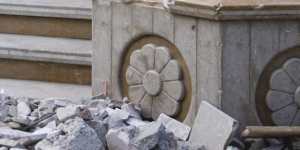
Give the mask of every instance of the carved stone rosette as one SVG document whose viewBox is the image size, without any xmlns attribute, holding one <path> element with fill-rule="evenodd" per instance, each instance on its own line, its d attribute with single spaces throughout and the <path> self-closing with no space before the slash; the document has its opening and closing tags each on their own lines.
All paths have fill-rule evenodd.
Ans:
<svg viewBox="0 0 300 150">
<path fill-rule="evenodd" d="M 284 63 L 282 67 L 274 71 L 271 76 L 269 83 L 269 87 L 268 92 L 266 96 L 266 103 L 268 107 L 272 112 L 272 118 L 273 122 L 277 125 L 300 125 L 300 110 L 299 112 L 300 106 L 300 58 L 290 58 Z"/>
<path fill-rule="evenodd" d="M 141 107 L 143 116 L 150 119 L 156 119 L 162 112 L 170 116 L 174 116 L 178 113 L 180 106 L 182 100 L 184 95 L 184 85 L 182 79 L 181 80 L 182 72 L 180 66 L 176 60 L 171 58 L 168 47 L 158 47 L 153 44 L 146 44 L 140 49 L 133 51 L 130 57 L 130 61 L 128 67 L 126 71 L 126 79 L 128 86 L 128 95 L 130 100 L 137 104 Z"/>
</svg>

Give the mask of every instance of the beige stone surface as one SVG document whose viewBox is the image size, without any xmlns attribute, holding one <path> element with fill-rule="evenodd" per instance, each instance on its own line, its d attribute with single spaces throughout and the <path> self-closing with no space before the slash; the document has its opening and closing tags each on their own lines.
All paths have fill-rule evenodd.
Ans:
<svg viewBox="0 0 300 150">
<path fill-rule="evenodd" d="M 161 71 L 166 64 L 170 61 L 171 57 L 169 53 L 169 50 L 167 48 L 163 47 L 158 47 L 156 48 L 155 59 L 155 70 L 159 72 L 161 72 Z"/>
<path fill-rule="evenodd" d="M 141 74 L 135 69 L 131 66 L 127 69 L 126 74 L 126 78 L 128 85 L 131 85 L 142 84 L 143 80 L 143 78 L 142 74 Z"/>
<path fill-rule="evenodd" d="M 160 78 L 159 73 L 157 73 L 157 72 L 153 70 L 150 70 L 144 75 L 143 80 L 143 86 L 147 93 L 152 96 L 155 96 L 161 92 L 162 84 Z"/>
<path fill-rule="evenodd" d="M 166 66 L 165 66 L 161 72 L 161 79 L 162 81 L 166 81 L 179 80 L 181 76 L 181 72 L 180 67 L 177 61 L 175 60 L 170 60 Z"/>
</svg>

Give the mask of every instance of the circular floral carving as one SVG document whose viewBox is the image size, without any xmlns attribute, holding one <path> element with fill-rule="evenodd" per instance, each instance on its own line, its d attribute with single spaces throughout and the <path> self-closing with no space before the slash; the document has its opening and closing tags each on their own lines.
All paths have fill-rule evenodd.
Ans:
<svg viewBox="0 0 300 150">
<path fill-rule="evenodd" d="M 269 88 L 266 97 L 266 103 L 267 107 L 271 110 L 271 117 L 275 125 L 300 125 L 300 59 L 296 58 L 290 58 L 284 63 L 282 67 L 274 71 L 271 76 L 269 83 Z"/>
<path fill-rule="evenodd" d="M 177 61 L 171 58 L 168 48 L 164 47 L 158 47 L 153 44 L 146 44 L 140 49 L 133 52 L 130 57 L 130 62 L 128 67 L 126 71 L 126 79 L 128 86 L 128 95 L 131 100 L 135 103 L 139 104 L 142 109 L 142 113 L 145 118 L 149 118 L 156 119 L 162 112 L 170 116 L 175 116 L 178 112 L 180 105 L 181 100 L 183 99 L 184 91 L 184 85 L 181 79 L 181 70 L 179 65 Z"/>
</svg>

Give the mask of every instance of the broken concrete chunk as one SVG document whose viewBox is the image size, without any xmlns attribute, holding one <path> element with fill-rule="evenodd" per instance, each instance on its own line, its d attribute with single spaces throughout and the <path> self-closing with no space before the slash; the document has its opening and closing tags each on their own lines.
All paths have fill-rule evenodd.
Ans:
<svg viewBox="0 0 300 150">
<path fill-rule="evenodd" d="M 148 122 L 149 124 L 149 122 L 134 118 L 129 118 L 129 119 L 125 121 L 128 125 L 134 126 L 137 127 L 146 125 Z"/>
<path fill-rule="evenodd" d="M 107 144 L 109 150 L 131 150 L 130 145 L 130 141 L 134 136 L 134 135 L 136 132 L 136 128 L 131 126 L 127 126 L 129 127 L 123 127 L 109 130 L 109 131 L 106 136 Z"/>
<path fill-rule="evenodd" d="M 90 127 L 94 129 L 97 134 L 98 138 L 101 140 L 104 145 L 105 147 L 106 145 L 106 140 L 105 135 L 107 134 L 108 130 L 108 123 L 104 121 L 88 121 L 87 123 Z"/>
<path fill-rule="evenodd" d="M 0 147 L 0 150 L 8 150 L 8 148 L 6 147 Z"/>
<path fill-rule="evenodd" d="M 8 128 L 0 128 L 0 139 L 1 139 L 18 140 L 23 142 L 24 143 L 33 143 L 42 139 L 46 137 L 47 135 L 47 133 L 34 134 L 22 131 L 10 129 Z"/>
<path fill-rule="evenodd" d="M 75 105 L 67 105 L 69 106 L 59 108 L 56 110 L 56 114 L 57 116 L 59 121 L 65 121 L 78 115 L 79 115 L 80 111 L 79 107 Z"/>
<path fill-rule="evenodd" d="M 101 99 L 95 99 L 97 100 L 93 100 L 86 105 L 93 108 L 105 109 L 107 106 L 108 108 L 108 106 L 110 102 L 109 100 Z"/>
<path fill-rule="evenodd" d="M 162 113 L 158 118 L 157 121 L 162 123 L 165 127 L 167 131 L 171 132 L 178 138 L 182 140 L 187 140 L 188 137 L 190 133 L 191 128 L 189 126 L 182 123 Z"/>
<path fill-rule="evenodd" d="M 124 104 L 121 106 L 121 110 L 123 110 L 129 113 L 130 116 L 138 119 L 142 119 L 141 114 L 140 116 L 140 111 L 139 113 L 137 109 L 136 111 L 134 104 L 132 103 L 128 104 Z"/>
<path fill-rule="evenodd" d="M 163 133 L 162 131 L 159 139 L 158 145 L 157 147 L 162 150 L 171 150 L 176 149 L 177 145 L 177 139 L 172 132 L 168 132 L 164 131 Z"/>
<path fill-rule="evenodd" d="M 121 127 L 125 125 L 124 121 L 125 121 L 129 118 L 130 114 L 128 112 L 118 109 L 111 109 L 107 108 L 108 111 L 109 109 L 108 115 L 109 113 L 108 126 L 109 124 L 109 129 L 119 127 Z"/>
<path fill-rule="evenodd" d="M 17 107 L 13 105 L 10 105 L 8 109 L 8 115 L 10 115 L 12 117 L 16 117 L 17 115 Z"/>
<path fill-rule="evenodd" d="M 10 147 L 19 147 L 23 145 L 20 145 L 20 142 L 16 140 L 9 139 L 3 138 L 0 139 L 0 144 L 1 146 Z"/>
<path fill-rule="evenodd" d="M 236 130 L 238 125 L 237 121 L 232 118 L 218 109 L 212 105 L 205 101 L 202 101 L 198 110 L 198 112 L 193 125 L 189 141 L 192 143 L 203 145 L 209 150 L 219 150 L 224 149 L 232 135 Z"/>
<path fill-rule="evenodd" d="M 61 149 L 68 150 L 104 150 L 105 148 L 103 144 L 98 137 L 96 132 L 87 124 L 83 121 L 83 119 L 76 117 L 77 118 L 67 120 L 64 124 L 61 124 L 59 128 L 60 128 L 63 134 L 52 136 L 50 136 L 43 140 L 38 143 L 35 147 L 35 149 L 42 150 L 63 150 Z"/>
<path fill-rule="evenodd" d="M 8 122 L 7 124 L 10 128 L 15 129 L 20 129 L 22 127 L 19 123 L 15 122 Z"/>
<path fill-rule="evenodd" d="M 207 150 L 204 146 L 192 144 L 186 141 L 177 141 L 176 148 L 176 150 Z"/>
<path fill-rule="evenodd" d="M 27 150 L 29 149 L 23 148 L 10 148 L 10 150 Z"/>
<path fill-rule="evenodd" d="M 19 101 L 17 105 L 17 115 L 20 116 L 27 116 L 31 113 L 31 109 L 27 103 L 23 101 Z"/>
<path fill-rule="evenodd" d="M 152 122 L 144 126 L 139 127 L 138 134 L 137 136 L 133 138 L 131 144 L 133 149 L 140 150 L 149 150 L 153 148 L 158 144 L 161 134 L 165 132 L 165 128 L 162 123 L 158 122 Z"/>
</svg>

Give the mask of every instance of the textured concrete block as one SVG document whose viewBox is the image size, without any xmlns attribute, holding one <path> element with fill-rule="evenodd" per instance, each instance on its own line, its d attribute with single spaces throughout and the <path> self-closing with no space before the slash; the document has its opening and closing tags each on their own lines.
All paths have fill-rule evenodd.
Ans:
<svg viewBox="0 0 300 150">
<path fill-rule="evenodd" d="M 224 149 L 227 143 L 234 132 L 237 128 L 238 126 L 237 121 L 232 118 L 221 111 L 212 105 L 205 101 L 202 101 L 199 108 L 197 116 L 195 119 L 195 122 L 192 128 L 192 129 L 189 141 L 192 143 L 203 145 L 209 150 L 220 150 Z"/>
</svg>

